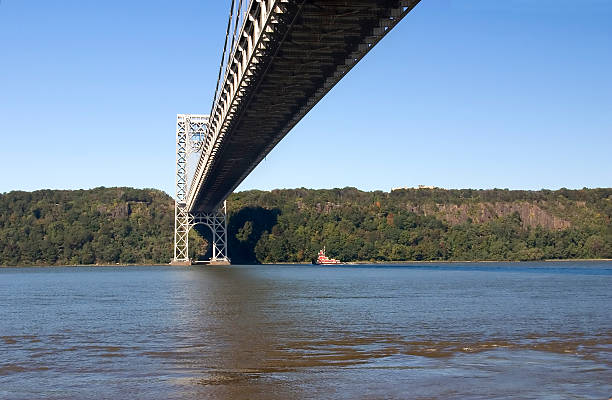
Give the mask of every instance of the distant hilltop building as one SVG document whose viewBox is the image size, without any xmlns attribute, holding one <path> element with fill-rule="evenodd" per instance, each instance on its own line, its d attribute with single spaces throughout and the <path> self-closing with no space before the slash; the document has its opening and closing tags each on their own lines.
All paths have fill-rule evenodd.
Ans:
<svg viewBox="0 0 612 400">
<path fill-rule="evenodd" d="M 433 186 L 423 185 L 419 185 L 416 187 L 396 187 L 391 189 L 391 191 L 401 190 L 418 189 L 440 189 L 439 187 Z"/>
</svg>

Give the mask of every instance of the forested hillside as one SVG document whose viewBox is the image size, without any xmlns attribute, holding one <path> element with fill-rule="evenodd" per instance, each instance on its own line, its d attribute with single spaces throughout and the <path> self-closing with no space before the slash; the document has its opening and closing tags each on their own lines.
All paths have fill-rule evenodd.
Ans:
<svg viewBox="0 0 612 400">
<path fill-rule="evenodd" d="M 282 262 L 310 262 L 325 244 L 329 256 L 348 261 L 452 260 L 525 260 L 583 258 L 612 258 L 612 189 L 592 189 L 547 191 L 405 189 L 388 192 L 363 192 L 353 188 L 325 190 L 304 189 L 239 192 L 228 199 L 230 255 L 233 263 Z M 0 265 L 62 264 L 167 263 L 172 256 L 173 200 L 162 191 L 125 188 L 98 188 L 78 191 L 43 190 L 34 192 L 12 192 L 0 195 Z M 201 228 L 204 238 L 192 231 L 190 251 L 192 257 L 204 257 L 207 247 L 208 229 Z"/>
<path fill-rule="evenodd" d="M 90 190 L 67 191 L 63 190 L 43 190 L 32 192 L 11 192 L 0 196 L 0 265 L 16 265 L 120 263 L 144 263 L 168 261 L 172 250 L 173 202 L 165 193 L 155 190 L 139 190 L 127 188 L 98 188 Z"/>
<path fill-rule="evenodd" d="M 411 189 L 388 192 L 363 192 L 353 188 L 327 190 L 277 190 L 270 192 L 250 191 L 233 194 L 230 207 L 236 211 L 231 220 L 234 259 L 264 262 L 291 261 L 310 261 L 324 244 L 329 255 L 346 261 L 357 260 L 389 261 L 410 260 L 527 260 L 577 258 L 612 258 L 612 189 L 597 189 L 542 191 Z"/>
</svg>

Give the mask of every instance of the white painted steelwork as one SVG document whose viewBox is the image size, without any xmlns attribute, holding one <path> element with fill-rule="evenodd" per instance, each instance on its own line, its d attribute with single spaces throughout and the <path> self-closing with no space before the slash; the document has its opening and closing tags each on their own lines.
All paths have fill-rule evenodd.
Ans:
<svg viewBox="0 0 612 400">
<path fill-rule="evenodd" d="M 209 115 L 191 114 L 178 114 L 176 129 L 176 188 L 175 211 L 174 254 L 173 263 L 189 263 L 189 242 L 188 237 L 190 229 L 198 224 L 207 225 L 212 231 L 212 255 L 211 262 L 225 261 L 229 263 L 227 248 L 227 224 L 226 203 L 224 202 L 222 207 L 210 213 L 190 213 L 186 207 L 185 198 L 191 181 L 190 170 L 190 158 L 192 154 L 200 154 L 209 119 Z"/>
<path fill-rule="evenodd" d="M 212 255 L 211 262 L 218 262 L 223 261 L 229 263 L 227 240 L 227 205 L 225 200 L 223 206 L 214 213 L 200 213 L 190 214 L 190 226 L 192 227 L 198 224 L 202 224 L 210 228 L 212 233 Z"/>
</svg>

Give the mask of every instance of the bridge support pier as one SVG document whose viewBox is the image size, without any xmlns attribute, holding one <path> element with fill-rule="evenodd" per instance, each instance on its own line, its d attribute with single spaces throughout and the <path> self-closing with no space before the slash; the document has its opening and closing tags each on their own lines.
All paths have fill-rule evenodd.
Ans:
<svg viewBox="0 0 612 400">
<path fill-rule="evenodd" d="M 227 222 L 226 201 L 224 201 L 223 206 L 214 213 L 198 213 L 190 215 L 191 227 L 201 223 L 206 226 L 212 231 L 212 257 L 209 261 L 210 264 L 221 265 L 229 265 L 230 261 L 227 250 Z"/>
<path fill-rule="evenodd" d="M 227 210 L 225 200 L 222 207 L 211 213 L 190 213 L 185 202 L 190 172 L 188 167 L 190 156 L 201 151 L 201 147 L 208 122 L 208 115 L 184 114 L 177 114 L 176 143 L 176 189 L 175 212 L 174 247 L 174 256 L 171 262 L 172 265 L 191 265 L 192 261 L 189 257 L 189 231 L 197 224 L 207 225 L 212 233 L 212 258 L 205 263 L 217 265 L 230 265 L 230 260 L 228 256 L 227 235 Z"/>
<path fill-rule="evenodd" d="M 227 235 L 227 212 L 225 200 L 222 207 L 214 213 L 197 213 L 193 214 L 186 211 L 186 206 L 175 201 L 175 223 L 174 246 L 174 257 L 171 263 L 173 265 L 191 265 L 192 263 L 189 257 L 189 242 L 188 238 L 189 232 L 193 227 L 199 224 L 205 225 L 211 230 L 212 236 L 212 256 L 210 260 L 203 262 L 213 265 L 230 265 L 230 260 L 228 256 Z"/>
</svg>

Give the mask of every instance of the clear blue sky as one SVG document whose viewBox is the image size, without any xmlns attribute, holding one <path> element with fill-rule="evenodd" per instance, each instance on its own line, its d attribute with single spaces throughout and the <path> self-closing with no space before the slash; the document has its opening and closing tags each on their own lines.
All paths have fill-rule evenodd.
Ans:
<svg viewBox="0 0 612 400">
<path fill-rule="evenodd" d="M 424 184 L 452 188 L 508 188 L 515 189 L 612 187 L 612 0 L 424 0 L 339 84 L 300 123 L 241 185 L 240 190 L 297 187 L 323 188 L 353 186 L 367 190 Z M 155 187 L 174 195 L 175 117 L 177 113 L 208 113 L 213 93 L 229 4 L 225 1 L 171 1 L 1 0 L 0 11 L 0 192 L 46 188 L 89 188 L 99 186 Z"/>
</svg>

